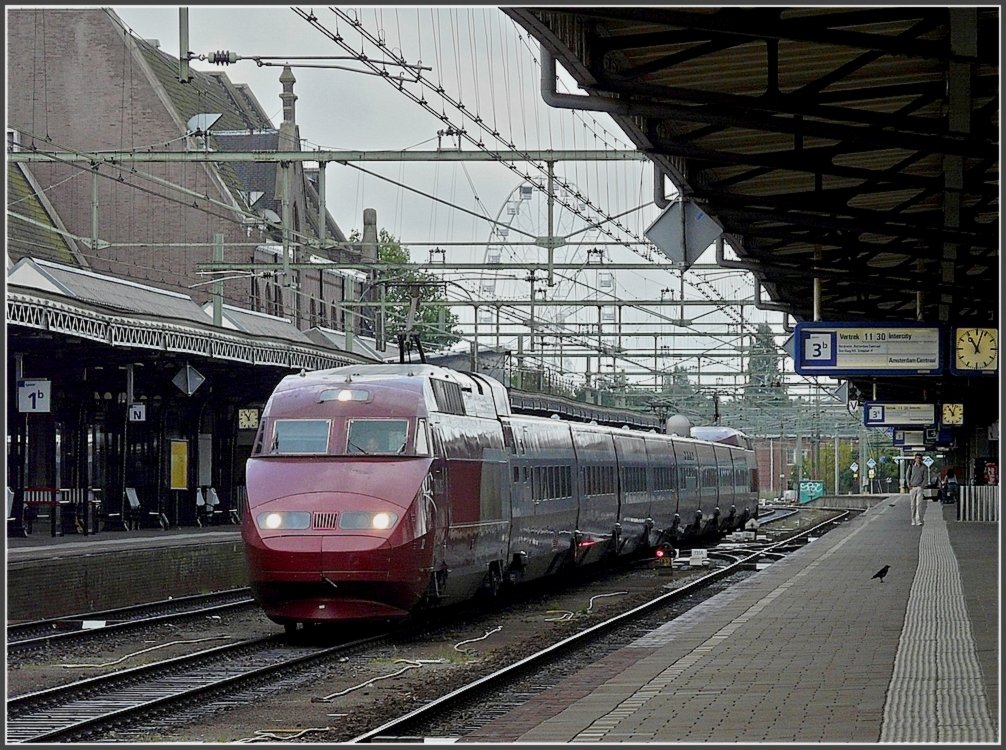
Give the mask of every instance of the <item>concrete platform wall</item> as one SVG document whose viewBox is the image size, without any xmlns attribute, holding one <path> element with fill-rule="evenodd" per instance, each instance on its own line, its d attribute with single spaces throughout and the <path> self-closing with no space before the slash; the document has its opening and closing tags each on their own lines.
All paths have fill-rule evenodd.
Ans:
<svg viewBox="0 0 1006 750">
<path fill-rule="evenodd" d="M 238 540 L 233 542 L 95 552 L 91 554 L 60 557 L 58 548 L 53 548 L 51 559 L 7 561 L 7 622 L 27 621 L 103 610 L 169 598 L 243 587 L 249 585 L 242 542 Z"/>
<path fill-rule="evenodd" d="M 873 495 L 851 495 L 823 496 L 801 504 L 800 507 L 808 507 L 842 509 L 854 509 L 865 510 L 887 499 L 888 495 L 871 494 Z"/>
</svg>

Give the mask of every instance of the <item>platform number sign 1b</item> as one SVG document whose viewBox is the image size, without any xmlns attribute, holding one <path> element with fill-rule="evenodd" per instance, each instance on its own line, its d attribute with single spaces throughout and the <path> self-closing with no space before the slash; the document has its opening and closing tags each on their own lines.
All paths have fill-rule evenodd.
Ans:
<svg viewBox="0 0 1006 750">
<path fill-rule="evenodd" d="M 18 380 L 18 412 L 50 413 L 51 380 Z"/>
</svg>

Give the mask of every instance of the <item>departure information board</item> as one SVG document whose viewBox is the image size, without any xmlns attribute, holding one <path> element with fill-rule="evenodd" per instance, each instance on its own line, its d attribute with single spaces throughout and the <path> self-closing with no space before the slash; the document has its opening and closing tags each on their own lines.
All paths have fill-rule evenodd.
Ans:
<svg viewBox="0 0 1006 750">
<path fill-rule="evenodd" d="M 810 375 L 938 375 L 943 369 L 943 339 L 940 327 L 918 323 L 890 323 L 799 322 L 795 328 L 794 341 L 796 373 Z"/>
</svg>

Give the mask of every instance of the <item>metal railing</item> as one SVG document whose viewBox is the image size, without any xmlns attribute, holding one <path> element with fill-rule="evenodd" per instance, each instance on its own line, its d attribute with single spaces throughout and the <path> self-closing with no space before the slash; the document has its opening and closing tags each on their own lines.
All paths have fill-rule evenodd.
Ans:
<svg viewBox="0 0 1006 750">
<path fill-rule="evenodd" d="M 968 522 L 985 522 L 998 523 L 1000 516 L 1000 494 L 998 485 L 961 485 L 957 513 L 957 520 Z"/>
</svg>

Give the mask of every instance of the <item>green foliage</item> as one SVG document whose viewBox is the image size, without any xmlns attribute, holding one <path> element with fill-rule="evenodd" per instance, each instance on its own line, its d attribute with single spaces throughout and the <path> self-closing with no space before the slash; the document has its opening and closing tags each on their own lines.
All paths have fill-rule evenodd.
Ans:
<svg viewBox="0 0 1006 750">
<path fill-rule="evenodd" d="M 748 401 L 777 406 L 786 404 L 789 400 L 782 374 L 781 360 L 782 356 L 776 346 L 771 328 L 767 323 L 758 323 L 752 342 L 748 362 L 748 384 L 743 397 Z"/>
<path fill-rule="evenodd" d="M 423 305 L 424 302 L 447 300 L 445 284 L 432 274 L 421 271 L 391 269 L 383 274 L 385 302 L 390 304 L 386 309 L 385 331 L 389 340 L 393 345 L 397 333 L 404 330 L 412 294 L 418 295 L 419 304 L 413 329 L 418 332 L 425 349 L 445 348 L 461 340 L 457 316 L 446 306 Z M 411 263 L 410 253 L 388 229 L 381 228 L 378 237 L 378 256 L 381 263 L 397 266 Z M 349 238 L 350 242 L 360 242 L 360 232 L 354 229 Z M 374 301 L 379 300 L 379 292 L 372 295 Z"/>
</svg>

